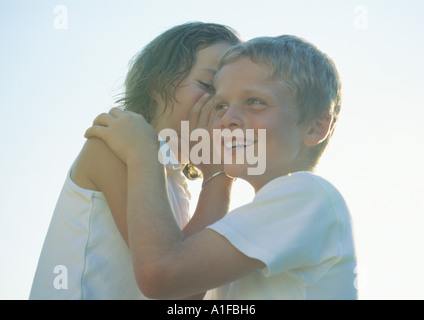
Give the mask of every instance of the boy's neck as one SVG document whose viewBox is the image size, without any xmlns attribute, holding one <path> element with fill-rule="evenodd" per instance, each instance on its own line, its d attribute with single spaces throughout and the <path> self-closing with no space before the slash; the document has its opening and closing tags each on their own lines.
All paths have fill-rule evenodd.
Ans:
<svg viewBox="0 0 424 320">
<path fill-rule="evenodd" d="M 266 170 L 264 174 L 256 176 L 247 176 L 242 178 L 251 184 L 254 189 L 256 193 L 265 185 L 269 182 L 279 177 L 286 176 L 293 173 L 307 171 L 311 172 L 314 170 L 308 165 L 297 165 L 292 168 L 288 168 L 284 169 L 271 171 L 272 170 Z"/>
</svg>

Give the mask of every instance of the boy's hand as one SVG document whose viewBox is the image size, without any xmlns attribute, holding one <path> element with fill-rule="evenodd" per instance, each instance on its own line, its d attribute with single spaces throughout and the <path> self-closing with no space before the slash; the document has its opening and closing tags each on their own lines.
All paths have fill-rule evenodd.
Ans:
<svg viewBox="0 0 424 320">
<path fill-rule="evenodd" d="M 137 157 L 139 160 L 148 161 L 153 157 L 157 158 L 158 144 L 158 137 L 156 132 L 151 125 L 147 123 L 143 116 L 130 111 L 124 111 L 118 108 L 113 108 L 107 113 L 102 113 L 94 120 L 93 125 L 85 133 L 85 138 L 98 137 L 105 141 L 111 149 L 124 163 L 128 163 L 129 157 Z"/>
</svg>

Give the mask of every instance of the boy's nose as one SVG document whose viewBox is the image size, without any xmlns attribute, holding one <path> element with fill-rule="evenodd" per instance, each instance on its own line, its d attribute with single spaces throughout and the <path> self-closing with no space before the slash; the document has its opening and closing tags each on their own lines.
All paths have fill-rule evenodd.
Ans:
<svg viewBox="0 0 424 320">
<path fill-rule="evenodd" d="M 220 123 L 222 128 L 230 128 L 228 129 L 242 128 L 243 126 L 242 114 L 240 109 L 235 106 L 230 106 L 222 117 L 221 119 L 221 123 Z"/>
</svg>

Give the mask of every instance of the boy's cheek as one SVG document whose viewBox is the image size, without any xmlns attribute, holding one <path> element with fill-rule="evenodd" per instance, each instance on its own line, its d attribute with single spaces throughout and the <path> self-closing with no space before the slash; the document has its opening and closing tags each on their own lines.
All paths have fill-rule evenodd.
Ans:
<svg viewBox="0 0 424 320">
<path fill-rule="evenodd" d="M 213 112 L 212 117 L 213 115 L 213 119 L 211 128 L 214 130 L 215 130 L 213 134 L 213 138 L 215 138 L 215 135 L 221 135 L 217 131 L 221 129 L 221 115 L 215 110 L 211 111 Z"/>
</svg>

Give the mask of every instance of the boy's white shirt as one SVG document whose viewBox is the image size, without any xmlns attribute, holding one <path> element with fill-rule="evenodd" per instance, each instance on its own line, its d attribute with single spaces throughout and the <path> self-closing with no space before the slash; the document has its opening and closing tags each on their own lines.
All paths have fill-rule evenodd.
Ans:
<svg viewBox="0 0 424 320">
<path fill-rule="evenodd" d="M 259 190 L 251 203 L 231 211 L 227 216 L 208 227 L 223 235 L 233 246 L 246 255 L 260 260 L 265 263 L 266 267 L 238 280 L 208 292 L 205 299 L 357 299 L 357 292 L 354 284 L 356 260 L 349 209 L 343 198 L 334 186 L 324 179 L 309 172 L 300 172 L 273 179 Z"/>
</svg>

